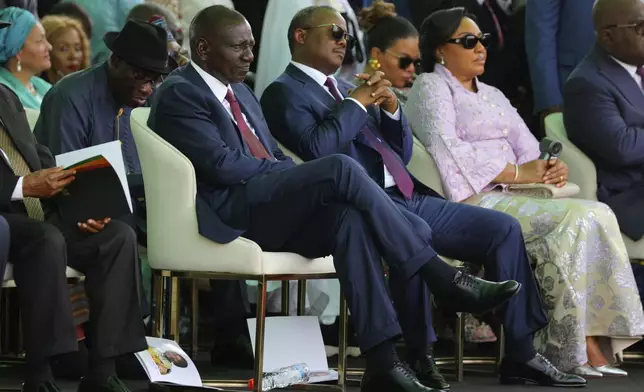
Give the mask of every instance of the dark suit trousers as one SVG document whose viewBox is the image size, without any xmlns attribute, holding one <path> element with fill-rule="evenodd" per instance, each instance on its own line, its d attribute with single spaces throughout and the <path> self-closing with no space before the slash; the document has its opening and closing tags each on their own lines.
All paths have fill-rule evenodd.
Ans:
<svg viewBox="0 0 644 392">
<path fill-rule="evenodd" d="M 8 256 L 10 243 L 10 233 L 9 226 L 6 220 L 0 215 L 0 276 L 4 277 L 6 266 L 8 260 Z"/>
<path fill-rule="evenodd" d="M 247 202 L 249 206 L 249 227 L 244 236 L 255 241 L 266 251 L 294 252 L 310 258 L 333 255 L 336 270 L 349 306 L 361 350 L 365 351 L 386 340 L 399 336 L 402 332 L 390 297 L 386 289 L 382 263 L 383 259 L 401 280 L 409 281 L 426 262 L 437 255 L 431 247 L 431 231 L 427 225 L 414 226 L 396 206 L 388 195 L 370 178 L 356 161 L 344 155 L 332 155 L 279 172 L 253 177 L 247 184 Z"/>
<path fill-rule="evenodd" d="M 67 265 L 85 274 L 85 286 L 90 307 L 90 317 L 87 340 L 90 351 L 90 360 L 99 360 L 142 350 L 147 347 L 139 303 L 136 280 L 138 265 L 137 261 L 136 236 L 130 227 L 117 220 L 111 221 L 101 233 L 93 234 L 82 233 L 76 226 L 58 227 L 17 214 L 3 214 L 9 225 L 11 232 L 10 260 L 14 263 L 14 272 L 20 298 L 26 351 L 29 360 L 35 361 L 77 349 L 76 337 L 68 294 L 65 271 Z"/>
<path fill-rule="evenodd" d="M 464 204 L 454 203 L 441 199 L 416 193 L 411 200 L 407 200 L 394 188 L 389 188 L 387 192 L 410 222 L 421 221 L 432 229 L 432 247 L 443 256 L 484 266 L 487 279 L 494 281 L 516 280 L 522 284 L 522 289 L 500 310 L 507 341 L 507 355 L 520 362 L 530 360 L 535 354 L 532 341 L 533 333 L 547 325 L 547 321 L 536 282 L 529 263 L 520 226 L 516 219 L 503 213 Z M 397 307 L 402 326 L 409 325 L 404 330 L 419 331 L 423 328 L 428 331 L 427 338 L 432 340 L 434 335 L 430 332 L 431 319 L 428 311 L 422 313 L 416 308 L 401 309 Z M 402 303 L 411 303 L 412 298 L 404 297 L 403 291 L 410 295 L 418 295 L 407 288 L 399 287 L 403 282 L 392 275 L 391 287 L 394 301 Z M 427 289 L 418 303 L 429 303 L 429 293 Z M 406 282 L 421 287 L 420 279 L 415 278 L 419 282 Z"/>
<path fill-rule="evenodd" d="M 621 232 L 636 242 L 644 237 L 644 184 L 639 184 L 629 189 L 615 195 L 605 196 L 600 193 L 599 197 L 600 201 L 606 203 L 613 211 L 616 216 Z"/>
</svg>

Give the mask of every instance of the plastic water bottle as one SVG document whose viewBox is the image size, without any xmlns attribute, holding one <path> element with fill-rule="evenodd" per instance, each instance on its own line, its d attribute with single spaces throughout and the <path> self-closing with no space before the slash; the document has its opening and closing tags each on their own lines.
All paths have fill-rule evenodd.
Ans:
<svg viewBox="0 0 644 392">
<path fill-rule="evenodd" d="M 268 391 L 277 388 L 284 388 L 289 386 L 308 382 L 310 378 L 310 371 L 308 367 L 304 362 L 279 369 L 273 372 L 263 374 L 262 391 Z M 254 379 L 249 379 L 248 386 L 252 391 L 254 388 Z"/>
</svg>

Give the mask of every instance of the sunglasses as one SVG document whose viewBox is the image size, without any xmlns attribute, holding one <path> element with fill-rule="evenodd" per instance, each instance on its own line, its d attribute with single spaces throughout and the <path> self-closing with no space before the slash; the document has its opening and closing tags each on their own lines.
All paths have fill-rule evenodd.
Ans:
<svg viewBox="0 0 644 392">
<path fill-rule="evenodd" d="M 391 50 L 387 50 L 386 52 L 391 55 L 399 59 L 399 68 L 404 70 L 409 68 L 409 66 L 413 64 L 416 70 L 420 68 L 421 59 L 415 59 L 407 55 L 400 54 L 392 51 Z"/>
<path fill-rule="evenodd" d="M 484 33 L 479 37 L 472 34 L 468 34 L 462 37 L 458 38 L 451 38 L 447 40 L 447 43 L 460 44 L 466 49 L 470 50 L 475 48 L 479 42 L 480 42 L 483 47 L 487 49 L 489 47 L 491 36 L 492 35 L 488 33 Z"/>
<path fill-rule="evenodd" d="M 347 33 L 344 29 L 336 24 L 320 24 L 322 25 L 311 26 L 301 28 L 304 30 L 319 28 L 324 28 L 331 27 L 331 38 L 336 41 L 340 41 L 344 39 L 347 44 L 347 48 L 352 48 L 355 43 L 356 39 L 351 35 Z"/>
<path fill-rule="evenodd" d="M 640 22 L 636 22 L 627 24 L 616 24 L 605 26 L 604 29 L 619 28 L 631 28 L 635 30 L 636 34 L 641 35 L 639 36 L 644 36 L 644 21 L 638 21 Z"/>
</svg>

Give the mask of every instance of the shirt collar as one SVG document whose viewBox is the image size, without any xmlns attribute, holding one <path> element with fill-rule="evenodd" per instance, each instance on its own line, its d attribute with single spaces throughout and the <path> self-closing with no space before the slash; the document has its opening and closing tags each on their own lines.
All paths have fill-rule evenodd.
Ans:
<svg viewBox="0 0 644 392">
<path fill-rule="evenodd" d="M 625 69 L 631 76 L 635 76 L 640 77 L 637 73 L 637 66 L 632 65 L 621 61 L 616 58 L 611 56 L 611 58 Z"/>
<path fill-rule="evenodd" d="M 219 102 L 223 102 L 229 89 L 229 86 L 225 85 L 220 81 L 216 78 L 209 74 L 204 70 L 200 67 L 193 61 L 190 64 L 197 72 L 202 78 L 211 90 Z"/>
<path fill-rule="evenodd" d="M 337 88 L 337 83 L 334 77 L 331 75 L 328 76 L 321 72 L 309 66 L 293 61 L 290 63 L 299 69 L 314 80 L 315 82 L 324 87 L 325 83 L 326 83 L 327 77 L 331 78 L 333 82 Z"/>
</svg>

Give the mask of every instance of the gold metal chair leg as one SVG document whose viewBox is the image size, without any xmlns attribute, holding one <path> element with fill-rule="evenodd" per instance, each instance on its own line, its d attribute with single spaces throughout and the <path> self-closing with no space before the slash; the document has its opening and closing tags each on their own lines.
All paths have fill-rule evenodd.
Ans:
<svg viewBox="0 0 644 392">
<path fill-rule="evenodd" d="M 164 321 L 165 321 L 164 314 L 164 292 L 163 287 L 164 283 L 164 279 L 161 271 L 154 270 L 153 273 L 153 283 L 155 310 L 154 318 L 155 326 L 153 333 L 155 337 L 159 338 L 163 337 Z"/>
<path fill-rule="evenodd" d="M 289 314 L 290 285 L 289 281 L 282 281 L 281 284 L 281 312 L 283 316 L 288 316 Z"/>
<path fill-rule="evenodd" d="M 348 335 L 348 310 L 346 298 L 341 292 L 340 303 L 340 309 L 339 332 L 340 333 L 339 340 L 338 367 L 338 385 L 343 392 L 346 388 L 347 355 Z"/>
<path fill-rule="evenodd" d="M 307 281 L 305 280 L 299 280 L 298 283 L 298 291 L 297 296 L 298 294 L 297 303 L 297 312 L 298 316 L 304 316 L 305 314 L 306 300 L 306 287 Z"/>
<path fill-rule="evenodd" d="M 180 328 L 179 327 L 180 318 L 179 317 L 180 310 L 179 301 L 179 296 L 178 277 L 171 277 L 170 282 L 170 338 L 178 344 L 180 339 L 179 332 Z"/>
<path fill-rule="evenodd" d="M 192 309 L 191 322 L 191 355 L 194 360 L 198 353 L 198 328 L 199 316 L 198 318 L 199 310 L 199 293 L 196 279 L 192 279 L 191 284 L 191 305 Z"/>
<path fill-rule="evenodd" d="M 454 338 L 455 342 L 455 368 L 456 378 L 458 382 L 463 382 L 464 364 L 464 317 L 463 313 L 458 313 L 455 324 L 455 334 Z"/>
<path fill-rule="evenodd" d="M 504 329 L 502 325 L 499 325 L 496 335 L 497 335 L 497 341 L 496 346 L 497 350 L 496 361 L 496 367 L 495 372 L 498 372 L 500 368 L 501 362 L 504 356 L 505 352 L 505 344 Z"/>
<path fill-rule="evenodd" d="M 257 295 L 256 328 L 255 347 L 254 386 L 253 391 L 262 392 L 263 370 L 264 342 L 265 335 L 266 301 L 266 296 L 267 284 L 266 279 L 262 276 L 262 280 L 258 280 Z"/>
</svg>

